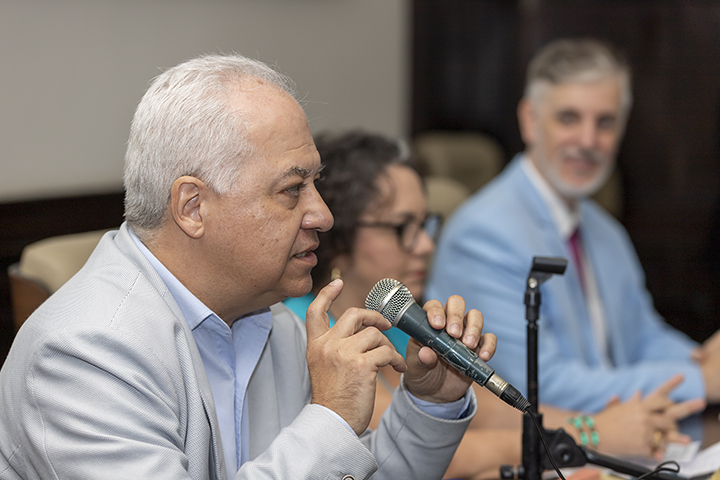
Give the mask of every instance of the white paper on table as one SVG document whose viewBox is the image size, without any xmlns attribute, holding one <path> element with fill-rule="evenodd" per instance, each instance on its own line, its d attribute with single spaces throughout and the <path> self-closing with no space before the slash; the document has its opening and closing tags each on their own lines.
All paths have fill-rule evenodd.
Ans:
<svg viewBox="0 0 720 480">
<path fill-rule="evenodd" d="M 719 442 L 699 452 L 689 461 L 678 461 L 681 467 L 679 474 L 684 477 L 688 478 L 703 474 L 710 473 L 720 470 L 720 442 Z"/>
<path fill-rule="evenodd" d="M 690 478 L 696 476 L 714 472 L 720 469 L 720 442 L 700 451 L 701 441 L 693 441 L 688 444 L 670 443 L 667 445 L 664 457 L 663 462 L 672 460 L 677 462 L 680 467 L 679 475 L 686 478 Z M 643 466 L 651 470 L 657 467 L 660 462 L 654 461 L 647 459 L 634 459 L 630 458 L 629 461 Z"/>
</svg>

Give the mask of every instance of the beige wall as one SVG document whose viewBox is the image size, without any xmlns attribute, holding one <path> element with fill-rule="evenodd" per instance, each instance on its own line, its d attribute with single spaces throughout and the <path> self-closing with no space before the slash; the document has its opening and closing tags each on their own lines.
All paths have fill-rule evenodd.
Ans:
<svg viewBox="0 0 720 480">
<path fill-rule="evenodd" d="M 0 8 L 0 202 L 118 190 L 121 186 L 122 161 L 131 115 L 149 80 L 162 69 L 199 54 L 235 51 L 275 65 L 295 80 L 300 94 L 304 99 L 313 130 L 359 127 L 404 136 L 408 129 L 409 77 L 409 0 L 2 0 Z"/>
</svg>

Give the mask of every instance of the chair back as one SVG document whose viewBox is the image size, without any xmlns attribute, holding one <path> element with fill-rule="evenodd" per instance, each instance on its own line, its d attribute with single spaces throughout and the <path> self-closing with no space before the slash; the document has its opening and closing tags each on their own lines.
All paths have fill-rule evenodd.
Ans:
<svg viewBox="0 0 720 480">
<path fill-rule="evenodd" d="M 500 172 L 504 163 L 504 155 L 500 144 L 490 136 L 478 132 L 466 131 L 459 132 L 453 131 L 430 131 L 418 135 L 414 141 L 414 148 L 422 167 L 427 170 L 427 175 L 437 175 L 452 178 L 466 186 L 472 194 Z"/>
<path fill-rule="evenodd" d="M 16 331 L 35 309 L 74 275 L 85 263 L 103 235 L 107 230 L 93 231 L 47 238 L 28 245 L 23 250 L 19 262 L 10 266 L 8 270 L 9 277 L 14 321 Z"/>
</svg>

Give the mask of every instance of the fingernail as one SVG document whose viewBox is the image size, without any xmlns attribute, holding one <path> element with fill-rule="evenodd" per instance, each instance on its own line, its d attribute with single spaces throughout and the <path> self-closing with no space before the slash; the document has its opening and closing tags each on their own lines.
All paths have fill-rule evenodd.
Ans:
<svg viewBox="0 0 720 480">
<path fill-rule="evenodd" d="M 473 348 L 478 345 L 477 344 L 477 337 L 474 335 L 468 335 L 465 339 L 465 344 L 470 347 Z"/>
<path fill-rule="evenodd" d="M 448 330 L 450 334 L 456 337 L 460 336 L 462 334 L 462 330 L 460 326 L 456 324 L 453 324 L 449 326 Z"/>
</svg>

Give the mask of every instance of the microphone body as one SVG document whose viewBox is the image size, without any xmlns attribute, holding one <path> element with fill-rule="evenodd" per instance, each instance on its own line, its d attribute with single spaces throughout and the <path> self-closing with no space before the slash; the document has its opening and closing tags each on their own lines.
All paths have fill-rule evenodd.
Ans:
<svg viewBox="0 0 720 480">
<path fill-rule="evenodd" d="M 423 345 L 431 348 L 446 362 L 454 368 L 480 385 L 487 388 L 502 400 L 523 413 L 529 406 L 529 403 L 518 390 L 497 375 L 493 369 L 458 339 L 452 337 L 443 329 L 435 329 L 429 323 L 426 312 L 417 304 L 405 285 L 395 279 L 383 279 L 373 287 L 366 300 L 366 308 L 380 312 L 395 327 L 402 330 Z"/>
</svg>

